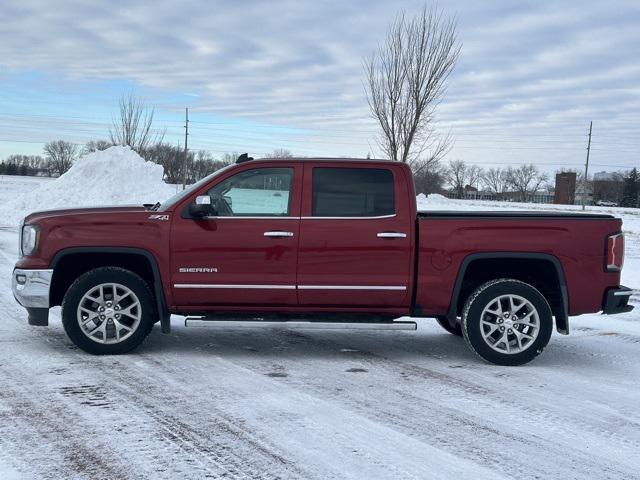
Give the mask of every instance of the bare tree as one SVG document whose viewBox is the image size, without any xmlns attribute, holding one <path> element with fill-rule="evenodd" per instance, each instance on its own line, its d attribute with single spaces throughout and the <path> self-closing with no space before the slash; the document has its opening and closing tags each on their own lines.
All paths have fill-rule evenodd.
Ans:
<svg viewBox="0 0 640 480">
<path fill-rule="evenodd" d="M 119 117 L 112 121 L 112 127 L 109 132 L 112 144 L 117 145 L 129 146 L 139 154 L 144 151 L 154 144 L 161 144 L 164 138 L 164 132 L 157 132 L 152 129 L 154 114 L 155 110 L 146 106 L 142 101 L 130 94 L 121 97 L 119 101 Z"/>
<path fill-rule="evenodd" d="M 167 143 L 160 143 L 151 146 L 140 154 L 145 160 L 157 163 L 163 166 L 165 175 L 164 179 L 167 183 L 174 184 L 181 184 L 183 177 L 183 169 L 184 149 L 179 145 L 175 146 Z M 230 163 L 215 159 L 207 150 L 200 150 L 196 152 L 189 151 L 187 165 L 187 183 L 190 184 L 195 182 Z M 238 157 L 235 154 L 233 161 Z"/>
<path fill-rule="evenodd" d="M 481 179 L 485 189 L 497 195 L 505 192 L 507 188 L 508 184 L 507 171 L 500 168 L 491 168 L 484 171 Z"/>
<path fill-rule="evenodd" d="M 272 153 L 268 154 L 266 154 L 265 158 L 292 158 L 293 156 L 292 152 L 290 150 L 282 148 L 278 148 L 280 149 L 274 149 Z"/>
<path fill-rule="evenodd" d="M 29 155 L 27 162 L 27 167 L 35 173 L 39 173 L 43 171 L 45 167 L 46 162 L 44 158 L 39 155 Z"/>
<path fill-rule="evenodd" d="M 188 176 L 192 182 L 189 183 L 197 181 L 206 176 L 227 165 L 227 164 L 222 161 L 214 159 L 210 152 L 203 150 L 198 150 L 192 163 L 191 169 Z"/>
<path fill-rule="evenodd" d="M 416 190 L 419 193 L 429 194 L 441 191 L 446 178 L 446 169 L 441 162 L 442 158 L 450 151 L 452 144 L 448 136 L 440 138 L 435 141 L 432 149 L 430 149 L 428 156 L 410 159 L 408 163 L 413 173 Z"/>
<path fill-rule="evenodd" d="M 402 12 L 388 29 L 385 43 L 364 62 L 366 95 L 373 116 L 380 125 L 382 133 L 378 143 L 389 159 L 406 163 L 421 156 L 425 150 L 439 148 L 448 151 L 451 147 L 451 136 L 446 136 L 443 146 L 434 131 L 434 113 L 445 92 L 446 82 L 456 63 L 460 50 L 457 38 L 455 19 L 446 19 L 438 9 L 425 7 L 417 16 L 409 19 Z"/>
<path fill-rule="evenodd" d="M 531 164 L 527 165 L 523 165 L 517 168 L 509 167 L 506 171 L 507 184 L 518 194 L 518 201 L 527 202 L 532 195 L 540 189 L 541 185 L 548 181 L 548 177 L 545 173 L 541 173 L 537 166 Z"/>
<path fill-rule="evenodd" d="M 482 170 L 477 165 L 469 165 L 461 160 L 454 160 L 449 163 L 449 166 L 446 172 L 446 178 L 455 193 L 462 198 L 464 195 L 464 189 L 467 185 L 472 186 L 476 186 L 482 174 Z"/>
<path fill-rule="evenodd" d="M 426 194 L 437 193 L 442 190 L 446 175 L 445 169 L 438 159 L 430 158 L 425 160 L 418 159 L 410 162 L 410 167 L 413 171 L 413 175 L 416 192 Z"/>
<path fill-rule="evenodd" d="M 222 162 L 225 164 L 234 164 L 240 155 L 240 153 L 236 152 L 225 152 L 220 160 Z"/>
<path fill-rule="evenodd" d="M 102 151 L 108 149 L 115 144 L 111 142 L 106 140 L 90 140 L 83 146 L 81 154 L 84 155 L 98 151 Z"/>
<path fill-rule="evenodd" d="M 138 153 L 146 160 L 154 162 L 163 166 L 165 175 L 165 182 L 172 184 L 177 184 L 182 182 L 183 174 L 183 166 L 184 152 L 180 145 L 176 146 L 166 143 L 157 143 Z M 188 164 L 192 164 L 193 152 L 189 152 Z"/>
<path fill-rule="evenodd" d="M 72 165 L 78 154 L 78 145 L 62 140 L 58 140 L 47 143 L 44 148 L 44 152 L 48 160 L 51 173 L 61 175 L 65 173 Z"/>
<path fill-rule="evenodd" d="M 6 174 L 31 175 L 38 175 L 46 172 L 46 163 L 47 163 L 43 157 L 35 155 L 12 154 L 5 159 L 2 163 L 2 171 Z"/>
<path fill-rule="evenodd" d="M 32 155 L 14 154 L 7 157 L 4 163 L 11 164 L 15 164 L 17 167 L 24 168 L 28 171 L 30 175 L 36 173 L 44 168 L 45 161 L 44 158 L 38 155 Z"/>
</svg>

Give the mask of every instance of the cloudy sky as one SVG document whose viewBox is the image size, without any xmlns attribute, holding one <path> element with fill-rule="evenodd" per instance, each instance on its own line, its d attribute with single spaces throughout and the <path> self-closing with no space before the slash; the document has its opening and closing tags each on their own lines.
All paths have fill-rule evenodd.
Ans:
<svg viewBox="0 0 640 480">
<path fill-rule="evenodd" d="M 216 157 L 227 151 L 246 152 L 256 156 L 284 147 L 299 155 L 348 156 L 381 155 L 376 143 L 376 126 L 370 117 L 363 90 L 362 61 L 382 41 L 389 22 L 402 9 L 410 14 L 418 11 L 423 2 L 374 0 L 308 1 L 299 0 L 269 1 L 110 1 L 2 0 L 0 11 L 0 159 L 11 153 L 40 153 L 45 141 L 60 138 L 79 143 L 106 136 L 120 94 L 133 93 L 156 107 L 157 127 L 166 128 L 169 141 L 182 141 L 184 107 L 190 107 L 190 148 L 210 150 Z M 447 15 L 456 15 L 462 52 L 445 98 L 436 114 L 439 132 L 450 132 L 456 144 L 448 159 L 460 159 L 487 167 L 532 162 L 547 170 L 583 166 L 589 120 L 594 120 L 592 171 L 621 169 L 640 164 L 640 1 L 483 1 L 455 0 L 438 2 Z"/>
</svg>

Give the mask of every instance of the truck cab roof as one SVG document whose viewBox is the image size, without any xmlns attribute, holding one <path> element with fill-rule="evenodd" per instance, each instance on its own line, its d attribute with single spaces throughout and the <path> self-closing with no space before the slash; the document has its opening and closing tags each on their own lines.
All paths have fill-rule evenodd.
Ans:
<svg viewBox="0 0 640 480">
<path fill-rule="evenodd" d="M 351 158 L 323 157 L 280 157 L 276 158 L 266 157 L 248 161 L 273 161 L 318 162 L 326 162 L 349 163 L 371 163 L 394 164 L 398 164 L 398 162 L 384 159 Z"/>
</svg>

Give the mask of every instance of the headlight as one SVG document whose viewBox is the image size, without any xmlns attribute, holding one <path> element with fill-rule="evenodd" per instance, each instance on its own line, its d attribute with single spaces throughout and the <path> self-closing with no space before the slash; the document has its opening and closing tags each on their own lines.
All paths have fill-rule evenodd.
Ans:
<svg viewBox="0 0 640 480">
<path fill-rule="evenodd" d="M 22 227 L 21 238 L 21 251 L 22 255 L 32 255 L 35 251 L 38 243 L 39 231 L 38 227 L 31 225 L 25 225 Z"/>
</svg>

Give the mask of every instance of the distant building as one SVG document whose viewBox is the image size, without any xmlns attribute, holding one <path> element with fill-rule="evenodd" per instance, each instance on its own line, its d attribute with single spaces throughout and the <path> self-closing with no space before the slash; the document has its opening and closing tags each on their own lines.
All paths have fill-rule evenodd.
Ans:
<svg viewBox="0 0 640 480">
<path fill-rule="evenodd" d="M 562 172 L 556 174 L 553 204 L 566 204 L 571 205 L 575 203 L 576 195 L 576 172 Z"/>
</svg>

